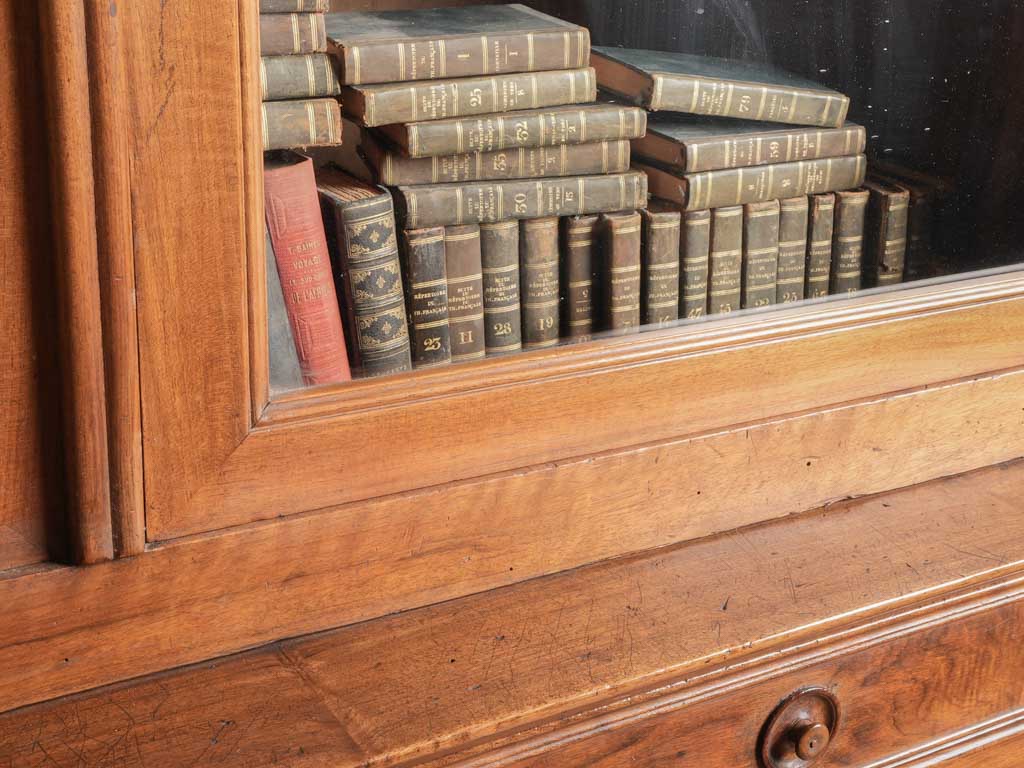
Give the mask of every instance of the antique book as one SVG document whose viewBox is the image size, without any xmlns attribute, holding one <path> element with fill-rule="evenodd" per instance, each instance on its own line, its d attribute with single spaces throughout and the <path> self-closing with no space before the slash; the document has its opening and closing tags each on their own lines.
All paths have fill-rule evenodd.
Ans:
<svg viewBox="0 0 1024 768">
<path fill-rule="evenodd" d="M 576 339 L 588 338 L 595 330 L 599 307 L 599 290 L 595 280 L 600 258 L 600 215 L 567 216 L 561 219 L 562 239 L 560 279 L 562 298 L 562 335 Z"/>
<path fill-rule="evenodd" d="M 587 29 L 518 4 L 405 10 L 333 13 L 327 17 L 327 33 L 332 51 L 341 63 L 344 82 L 351 85 L 401 82 L 563 69 L 587 66 L 590 55 L 590 37 Z"/>
<path fill-rule="evenodd" d="M 509 218 L 525 219 L 596 213 L 645 207 L 647 198 L 647 177 L 641 172 L 631 171 L 626 173 L 597 176 L 558 177 L 536 180 L 514 180 L 431 185 L 401 186 L 392 190 L 407 227 L 413 228 L 429 226 L 502 221 Z"/>
<path fill-rule="evenodd" d="M 866 132 L 863 127 L 849 122 L 838 128 L 782 127 L 777 124 L 715 117 L 656 113 L 649 117 L 646 135 L 633 143 L 637 156 L 648 158 L 688 173 L 863 154 L 866 144 Z"/>
<path fill-rule="evenodd" d="M 327 43 L 324 14 L 320 13 L 292 13 L 260 15 L 260 50 L 262 56 L 271 56 L 310 53 L 326 51 Z"/>
<path fill-rule="evenodd" d="M 524 349 L 533 349 L 553 346 L 558 343 L 560 331 L 559 220 L 556 216 L 520 221 L 519 249 L 521 294 L 522 298 L 522 329 Z"/>
<path fill-rule="evenodd" d="M 330 8 L 330 0 L 259 0 L 259 14 L 298 13 L 326 13 Z"/>
<path fill-rule="evenodd" d="M 341 92 L 331 61 L 328 56 L 322 52 L 303 55 L 291 56 L 263 56 L 260 61 L 260 80 L 262 101 L 305 99 L 334 96 Z"/>
<path fill-rule="evenodd" d="M 485 355 L 485 333 L 484 320 L 480 231 L 477 224 L 446 226 L 444 237 L 447 275 L 449 322 L 451 341 L 451 358 L 454 363 L 482 359 Z"/>
<path fill-rule="evenodd" d="M 779 248 L 780 206 L 778 199 L 744 205 L 743 222 L 743 254 L 741 307 L 745 309 L 768 306 L 776 303 Z"/>
<path fill-rule="evenodd" d="M 408 157 L 425 157 L 537 147 L 550 147 L 637 138 L 645 133 L 648 114 L 639 108 L 608 104 L 583 104 L 540 110 L 532 110 L 387 125 L 378 128 Z"/>
<path fill-rule="evenodd" d="M 312 160 L 292 152 L 281 152 L 266 158 L 264 164 L 264 198 L 267 228 L 269 232 L 284 294 L 284 299 L 304 382 L 309 385 L 341 382 L 351 378 L 345 339 L 331 268 L 327 242 L 319 204 Z"/>
<path fill-rule="evenodd" d="M 905 255 L 907 244 L 909 193 L 906 189 L 880 181 L 868 181 L 863 184 L 869 193 L 869 200 L 865 219 L 864 240 L 864 264 L 866 284 L 872 287 L 903 282 Z"/>
<path fill-rule="evenodd" d="M 693 318 L 704 316 L 707 312 L 708 304 L 708 282 L 712 215 L 710 210 L 683 211 L 680 244 L 680 317 Z"/>
<path fill-rule="evenodd" d="M 839 127 L 844 123 L 849 104 L 849 97 L 814 82 L 762 64 L 679 53 L 619 48 L 594 47 L 591 59 L 601 88 L 652 111 L 680 112 L 767 122 L 830 127 Z"/>
<path fill-rule="evenodd" d="M 503 354 L 520 350 L 522 345 L 520 286 L 520 233 L 519 222 L 513 219 L 500 222 L 480 224 L 483 303 L 485 326 L 485 348 L 487 355 Z"/>
<path fill-rule="evenodd" d="M 809 204 L 806 259 L 805 264 L 805 298 L 820 298 L 829 294 L 834 225 L 835 194 L 830 193 L 809 196 Z"/>
<path fill-rule="evenodd" d="M 346 113 L 369 127 L 398 123 L 423 121 L 509 111 L 592 102 L 597 97 L 593 69 L 584 68 L 523 74 L 512 74 L 396 84 L 346 86 L 341 90 Z"/>
<path fill-rule="evenodd" d="M 297 147 L 336 145 L 342 142 L 342 126 L 339 103 L 331 98 L 305 100 L 265 102 L 261 105 L 262 115 L 263 149 L 267 150 Z"/>
<path fill-rule="evenodd" d="M 935 214 L 935 208 L 938 191 L 936 187 L 921 181 L 875 173 L 873 166 L 871 178 L 886 182 L 907 190 L 909 197 L 908 220 L 908 238 L 904 269 L 904 281 L 910 281 L 926 278 L 942 271 L 935 262 L 931 240 Z"/>
<path fill-rule="evenodd" d="M 806 255 L 808 228 L 808 196 L 780 200 L 779 245 L 776 303 L 790 303 L 802 300 L 805 295 L 805 283 Z"/>
<path fill-rule="evenodd" d="M 266 281 L 269 369 L 271 391 L 295 390 L 303 385 L 302 373 L 294 339 L 289 320 L 272 241 L 269 229 L 266 230 Z"/>
<path fill-rule="evenodd" d="M 381 146 L 379 142 L 363 140 L 362 145 L 370 165 L 375 169 L 380 183 L 391 186 L 472 181 L 620 173 L 630 169 L 630 142 L 625 140 L 553 147 L 526 148 L 423 158 L 406 158 Z"/>
<path fill-rule="evenodd" d="M 866 160 L 864 154 L 849 157 L 831 158 L 684 174 L 674 173 L 671 169 L 635 159 L 633 165 L 647 174 L 651 195 L 679 203 L 689 210 L 721 207 L 859 187 L 865 178 Z"/>
<path fill-rule="evenodd" d="M 401 252 L 412 361 L 415 368 L 433 367 L 450 363 L 451 357 L 446 259 L 443 227 L 414 230 L 404 230 L 401 234 Z"/>
<path fill-rule="evenodd" d="M 638 211 L 607 213 L 602 217 L 604 230 L 602 266 L 603 274 L 605 324 L 608 330 L 633 333 L 639 329 L 641 314 L 641 258 L 642 254 L 641 215 Z"/>
<path fill-rule="evenodd" d="M 317 185 L 334 270 L 337 293 L 341 303 L 349 342 L 348 350 L 351 367 L 365 376 L 387 375 L 411 369 L 410 347 L 393 204 L 387 190 L 372 186 L 334 168 L 323 168 L 317 171 Z"/>
<path fill-rule="evenodd" d="M 681 214 L 679 210 L 666 206 L 654 206 L 641 212 L 642 220 L 641 325 L 673 323 L 679 318 L 680 250 Z"/>
<path fill-rule="evenodd" d="M 863 277 L 863 249 L 865 218 L 869 195 L 868 190 L 853 190 L 836 193 L 829 293 L 834 294 L 851 293 L 861 289 Z"/>
<path fill-rule="evenodd" d="M 723 314 L 740 309 L 742 291 L 743 217 L 744 211 L 742 205 L 714 209 L 711 213 L 712 217 L 708 277 L 708 314 Z"/>
</svg>

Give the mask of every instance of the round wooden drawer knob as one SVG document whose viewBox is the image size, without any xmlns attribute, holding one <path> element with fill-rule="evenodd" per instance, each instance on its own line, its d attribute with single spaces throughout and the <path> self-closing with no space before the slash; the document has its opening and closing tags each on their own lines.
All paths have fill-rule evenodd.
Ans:
<svg viewBox="0 0 1024 768">
<path fill-rule="evenodd" d="M 783 701 L 769 719 L 762 733 L 759 751 L 762 765 L 766 768 L 811 768 L 827 750 L 835 735 L 839 716 L 838 702 L 830 692 L 822 688 L 811 688 L 798 690 Z"/>
</svg>

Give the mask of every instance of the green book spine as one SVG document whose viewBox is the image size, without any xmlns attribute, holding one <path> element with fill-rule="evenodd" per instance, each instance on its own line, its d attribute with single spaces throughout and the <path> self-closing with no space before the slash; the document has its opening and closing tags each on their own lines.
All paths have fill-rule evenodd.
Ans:
<svg viewBox="0 0 1024 768">
<path fill-rule="evenodd" d="M 484 315 L 485 323 L 485 347 L 487 355 L 498 355 L 517 351 L 522 348 L 519 260 L 519 223 L 514 220 L 480 225 Z"/>
<path fill-rule="evenodd" d="M 560 333 L 559 247 L 559 220 L 556 216 L 522 221 L 519 235 L 522 302 L 523 348 L 535 349 L 557 345 Z"/>
<path fill-rule="evenodd" d="M 830 193 L 810 196 L 809 203 L 805 290 L 805 298 L 819 298 L 828 295 L 831 267 L 834 224 L 835 194 Z"/>
<path fill-rule="evenodd" d="M 776 302 L 781 304 L 803 300 L 805 293 L 805 282 L 806 254 L 808 227 L 808 201 L 806 196 L 780 200 L 779 254 Z"/>
<path fill-rule="evenodd" d="M 446 226 L 444 237 L 448 293 L 449 323 L 451 338 L 452 362 L 464 362 L 481 359 L 485 356 L 485 341 L 480 230 L 477 225 Z"/>
<path fill-rule="evenodd" d="M 681 213 L 677 210 L 644 210 L 642 214 L 643 226 L 641 290 L 642 305 L 641 310 L 641 323 L 661 325 L 676 321 L 679 315 L 680 245 Z"/>
<path fill-rule="evenodd" d="M 708 281 L 712 215 L 710 210 L 684 212 L 682 216 L 682 228 L 680 246 L 681 276 L 680 295 L 680 313 L 682 317 L 689 318 L 701 317 L 707 313 L 708 301 Z"/>
<path fill-rule="evenodd" d="M 407 230 L 402 233 L 402 260 L 413 364 L 417 368 L 433 367 L 451 363 L 451 345 L 449 324 L 447 275 L 443 227 L 418 230 Z"/>
<path fill-rule="evenodd" d="M 587 215 L 562 218 L 562 263 L 561 267 L 562 319 L 563 336 L 579 340 L 587 339 L 594 331 L 599 308 L 598 299 L 600 294 L 596 276 L 599 260 L 600 230 L 600 215 Z"/>
<path fill-rule="evenodd" d="M 743 266 L 741 303 L 744 309 L 774 305 L 776 301 L 779 246 L 779 230 L 780 206 L 777 200 L 744 205 L 743 230 Z"/>
<path fill-rule="evenodd" d="M 868 273 L 867 280 L 871 286 L 882 286 L 903 282 L 905 258 L 907 245 L 909 194 L 906 189 L 878 181 L 871 181 L 864 184 L 870 194 L 865 225 L 865 265 Z"/>
<path fill-rule="evenodd" d="M 836 203 L 832 252 L 832 267 L 830 279 L 830 293 L 835 294 L 851 293 L 861 289 L 863 280 L 863 248 L 865 217 L 869 194 L 866 189 L 836 193 Z"/>
<path fill-rule="evenodd" d="M 621 212 L 604 215 L 603 259 L 606 325 L 609 330 L 624 332 L 636 332 L 639 328 L 641 316 L 641 216 L 638 212 Z"/>
<path fill-rule="evenodd" d="M 711 213 L 712 217 L 708 285 L 708 314 L 723 314 L 738 310 L 741 305 L 742 287 L 741 283 L 743 244 L 743 208 L 739 206 L 714 209 Z"/>
</svg>

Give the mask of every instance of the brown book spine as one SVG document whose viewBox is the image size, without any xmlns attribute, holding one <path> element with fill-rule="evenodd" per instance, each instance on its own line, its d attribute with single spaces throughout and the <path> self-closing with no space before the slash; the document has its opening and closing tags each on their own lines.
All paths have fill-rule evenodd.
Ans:
<svg viewBox="0 0 1024 768">
<path fill-rule="evenodd" d="M 851 293 L 861 289 L 863 281 L 863 246 L 865 226 L 865 218 L 869 195 L 868 190 L 855 190 L 836 193 L 836 199 L 832 251 L 832 264 L 829 289 L 831 294 Z"/>
<path fill-rule="evenodd" d="M 391 152 L 378 153 L 372 144 L 367 145 L 371 162 L 377 170 L 380 183 L 391 186 L 525 178 L 536 178 L 594 174 L 621 173 L 630 169 L 630 143 L 625 140 L 618 141 L 553 147 L 531 148 L 424 158 L 406 158 Z"/>
<path fill-rule="evenodd" d="M 293 56 L 263 56 L 260 61 L 260 87 L 263 101 L 306 99 L 334 96 L 341 91 L 331 62 L 328 55 L 321 53 Z"/>
<path fill-rule="evenodd" d="M 776 302 L 781 304 L 799 301 L 805 298 L 805 277 L 808 227 L 808 197 L 801 197 L 780 200 L 779 248 Z"/>
<path fill-rule="evenodd" d="M 743 209 L 740 205 L 711 210 L 712 217 L 709 266 L 708 314 L 723 314 L 738 310 L 741 305 L 742 286 L 743 222 Z"/>
<path fill-rule="evenodd" d="M 540 147 L 555 147 L 605 141 L 630 140 L 644 135 L 647 122 L 645 112 L 639 108 L 610 105 L 593 105 L 576 108 L 564 107 L 556 109 L 506 113 L 384 126 L 381 130 L 410 157 L 417 158 Z"/>
<path fill-rule="evenodd" d="M 525 72 L 534 72 L 587 67 L 590 57 L 590 39 L 588 30 L 578 27 L 563 30 L 460 36 L 399 42 L 393 40 L 352 45 L 339 44 L 337 52 L 343 68 L 344 82 L 350 85 L 408 82 Z"/>
<path fill-rule="evenodd" d="M 585 215 L 562 218 L 562 257 L 561 278 L 562 300 L 562 328 L 565 336 L 576 339 L 588 338 L 594 331 L 598 308 L 598 287 L 595 279 L 598 266 L 600 235 L 600 215 Z"/>
<path fill-rule="evenodd" d="M 605 212 L 645 207 L 647 198 L 646 176 L 642 173 L 632 171 L 622 174 L 567 177 L 533 180 L 518 180 L 396 187 L 395 196 L 408 228 L 501 221 L 509 218 L 526 219 Z"/>
<path fill-rule="evenodd" d="M 441 119 L 462 116 L 592 102 L 596 97 L 596 83 L 592 68 L 457 79 L 445 81 L 423 81 L 407 84 L 389 84 L 345 87 L 342 91 L 346 112 L 370 127 L 389 124 Z"/>
<path fill-rule="evenodd" d="M 805 299 L 819 298 L 828 295 L 831 269 L 834 225 L 835 194 L 831 193 L 813 195 L 809 198 L 808 239 L 805 265 Z"/>
<path fill-rule="evenodd" d="M 523 348 L 532 349 L 554 346 L 558 341 L 560 333 L 559 220 L 555 216 L 520 222 L 519 255 L 521 272 Z"/>
<path fill-rule="evenodd" d="M 405 279 L 406 305 L 409 324 L 413 365 L 417 368 L 433 367 L 450 363 L 451 357 L 446 259 L 443 227 L 403 231 L 402 236 L 403 271 Z"/>
<path fill-rule="evenodd" d="M 909 194 L 906 189 L 881 182 L 866 182 L 865 186 L 870 194 L 865 223 L 865 256 L 864 261 L 868 282 L 872 287 L 895 284 L 903 281 L 907 243 Z"/>
<path fill-rule="evenodd" d="M 448 292 L 449 321 L 453 362 L 464 362 L 483 358 L 485 354 L 485 340 L 480 229 L 476 224 L 445 227 L 445 246 Z"/>
<path fill-rule="evenodd" d="M 669 324 L 679 319 L 680 250 L 681 213 L 677 210 L 643 210 L 641 290 L 642 305 L 641 310 L 641 324 Z"/>
<path fill-rule="evenodd" d="M 872 163 L 872 177 L 907 190 L 909 194 L 908 225 L 908 241 L 905 259 L 904 277 L 906 281 L 918 280 L 939 274 L 948 273 L 948 269 L 940 268 L 933 256 L 931 241 L 936 205 L 942 192 L 941 180 L 915 177 L 919 176 L 908 169 L 893 167 L 891 172 L 903 174 L 899 176 L 877 173 L 877 165 Z"/>
<path fill-rule="evenodd" d="M 338 103 L 335 99 L 325 98 L 309 100 L 266 102 L 261 105 L 264 150 L 314 146 L 327 146 L 340 144 L 342 140 L 342 122 Z"/>
<path fill-rule="evenodd" d="M 330 0 L 259 0 L 259 14 L 312 13 L 327 13 L 330 9 Z"/>
<path fill-rule="evenodd" d="M 641 215 L 637 212 L 617 212 L 603 215 L 604 241 L 602 265 L 604 273 L 603 279 L 605 294 L 604 304 L 606 325 L 609 330 L 633 333 L 639 329 L 641 318 L 641 256 L 642 252 Z"/>
<path fill-rule="evenodd" d="M 324 16 L 322 13 L 293 13 L 260 15 L 260 48 L 262 56 L 291 55 L 326 51 L 327 40 Z"/>
<path fill-rule="evenodd" d="M 680 242 L 680 315 L 685 318 L 694 318 L 703 316 L 707 313 L 708 301 L 708 281 L 712 216 L 709 210 L 682 212 L 682 228 Z"/>
<path fill-rule="evenodd" d="M 519 248 L 519 221 L 508 221 L 480 225 L 484 314 L 485 318 L 485 347 L 487 355 L 495 355 L 513 352 L 522 349 Z"/>
<path fill-rule="evenodd" d="M 779 200 L 744 205 L 743 244 L 742 307 L 746 309 L 772 305 L 776 303 L 779 246 L 780 208 Z"/>
</svg>

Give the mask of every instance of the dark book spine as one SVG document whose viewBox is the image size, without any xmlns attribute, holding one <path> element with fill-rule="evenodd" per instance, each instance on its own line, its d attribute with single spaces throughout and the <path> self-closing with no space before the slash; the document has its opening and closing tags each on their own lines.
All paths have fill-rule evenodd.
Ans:
<svg viewBox="0 0 1024 768">
<path fill-rule="evenodd" d="M 829 290 L 831 294 L 851 293 L 861 289 L 863 280 L 863 248 L 865 217 L 869 194 L 867 190 L 855 190 L 836 193 L 836 199 L 832 251 L 832 264 Z"/>
<path fill-rule="evenodd" d="M 780 200 L 779 244 L 778 269 L 776 302 L 781 304 L 799 301 L 805 298 L 805 284 L 806 254 L 808 230 L 808 200 L 806 196 Z"/>
<path fill-rule="evenodd" d="M 295 56 L 263 56 L 260 61 L 260 87 L 263 101 L 306 99 L 334 96 L 341 91 L 330 58 L 322 53 Z"/>
<path fill-rule="evenodd" d="M 703 317 L 707 312 L 708 302 L 708 279 L 711 232 L 711 210 L 683 212 L 682 216 L 682 226 L 680 246 L 681 273 L 680 278 L 680 316 L 687 318 Z"/>
<path fill-rule="evenodd" d="M 596 97 L 596 85 L 592 68 L 440 81 L 422 81 L 409 84 L 391 84 L 344 87 L 342 100 L 347 113 L 370 127 L 389 124 L 441 119 L 462 116 L 592 102 Z"/>
<path fill-rule="evenodd" d="M 776 131 L 770 132 L 745 134 L 739 138 L 722 137 L 686 141 L 683 147 L 686 172 L 693 173 L 715 170 L 834 157 L 850 156 L 864 153 L 866 144 L 866 130 L 860 125 L 848 125 L 837 129 L 812 130 L 798 128 L 782 133 Z M 643 154 L 642 141 L 637 146 L 638 154 Z"/>
<path fill-rule="evenodd" d="M 587 215 L 562 218 L 562 258 L 561 275 L 563 335 L 576 339 L 588 338 L 594 332 L 598 306 L 597 299 L 599 294 L 595 280 L 598 263 L 600 235 L 600 215 Z"/>
<path fill-rule="evenodd" d="M 330 9 L 330 0 L 259 0 L 259 14 L 312 13 L 327 13 Z"/>
<path fill-rule="evenodd" d="M 403 272 L 405 279 L 406 306 L 409 323 L 413 364 L 417 369 L 447 364 L 451 361 L 451 341 L 450 337 L 446 259 L 443 227 L 404 231 L 402 235 Z"/>
<path fill-rule="evenodd" d="M 310 100 L 266 102 L 261 105 L 264 150 L 298 147 L 338 145 L 342 140 L 342 122 L 338 103 L 335 99 L 326 98 Z"/>
<path fill-rule="evenodd" d="M 475 225 L 445 226 L 445 248 L 448 288 L 449 321 L 453 362 L 462 362 L 481 359 L 485 356 L 485 340 L 480 233 L 479 226 Z"/>
<path fill-rule="evenodd" d="M 521 273 L 523 346 L 526 350 L 554 346 L 558 341 L 560 333 L 559 246 L 559 221 L 555 216 L 520 222 L 519 255 Z"/>
<path fill-rule="evenodd" d="M 779 246 L 780 204 L 777 200 L 744 205 L 742 288 L 741 305 L 744 309 L 773 305 L 776 301 Z"/>
<path fill-rule="evenodd" d="M 725 314 L 739 309 L 741 305 L 742 284 L 743 222 L 743 209 L 740 205 L 711 210 L 712 217 L 709 266 L 708 314 Z"/>
<path fill-rule="evenodd" d="M 643 210 L 641 290 L 641 324 L 664 324 L 676 321 L 679 317 L 680 245 L 681 215 L 679 211 L 657 211 Z"/>
<path fill-rule="evenodd" d="M 631 171 L 623 174 L 456 184 L 425 185 L 395 188 L 396 201 L 402 209 L 407 227 L 446 226 L 462 223 L 494 222 L 512 218 L 527 219 L 606 212 L 645 207 L 647 198 L 646 176 L 642 173 Z"/>
<path fill-rule="evenodd" d="M 402 277 L 392 201 L 387 192 L 372 198 L 354 201 L 342 201 L 321 187 L 321 203 L 339 294 L 350 311 L 351 324 L 348 329 L 350 361 L 364 377 L 387 375 L 411 369 L 410 343 L 405 309 Z"/>
<path fill-rule="evenodd" d="M 909 195 L 905 189 L 888 185 L 869 183 L 866 186 L 870 194 L 865 225 L 865 265 L 868 273 L 867 277 L 871 287 L 895 284 L 903 281 L 905 257 L 907 243 Z"/>
<path fill-rule="evenodd" d="M 622 212 L 603 215 L 604 237 L 602 265 L 603 271 L 605 320 L 608 330 L 624 332 L 636 332 L 639 328 L 641 317 L 641 258 L 642 250 L 641 215 L 637 212 Z"/>
<path fill-rule="evenodd" d="M 807 254 L 805 264 L 805 298 L 811 299 L 827 296 L 829 292 L 834 224 L 835 195 L 831 193 L 814 195 L 809 198 L 809 205 Z"/>
<path fill-rule="evenodd" d="M 485 319 L 485 347 L 487 355 L 504 354 L 522 349 L 519 249 L 519 222 L 512 220 L 480 225 L 483 293 L 483 303 Z"/>
<path fill-rule="evenodd" d="M 380 183 L 391 186 L 525 178 L 536 178 L 594 174 L 621 173 L 630 169 L 630 145 L 627 140 L 545 148 L 532 148 L 425 158 L 405 158 L 389 151 L 372 158 Z"/>
<path fill-rule="evenodd" d="M 327 40 L 324 15 L 320 13 L 292 13 L 260 15 L 260 48 L 262 56 L 291 55 L 326 51 Z"/>
<path fill-rule="evenodd" d="M 476 117 L 431 121 L 391 126 L 386 129 L 389 136 L 412 158 L 418 158 L 480 152 L 490 152 L 523 148 L 552 147 L 608 141 L 635 139 L 645 134 L 647 121 L 645 111 L 634 107 L 615 107 L 606 104 L 601 110 L 585 109 L 574 110 L 564 109 L 508 114 L 493 114 Z"/>
<path fill-rule="evenodd" d="M 525 72 L 533 72 L 586 67 L 590 58 L 590 41 L 588 29 L 568 28 L 564 30 L 471 35 L 401 42 L 391 41 L 339 46 L 345 83 L 352 85 L 408 82 Z"/>
<path fill-rule="evenodd" d="M 266 272 L 269 368 L 271 390 L 281 391 L 299 388 L 303 385 L 302 373 L 294 339 L 288 317 L 284 296 L 269 229 L 266 234 Z"/>
</svg>

